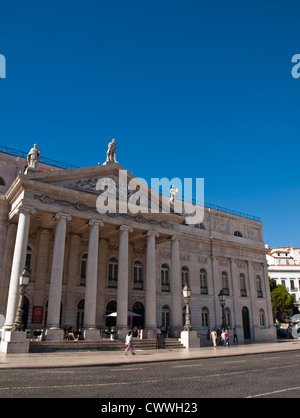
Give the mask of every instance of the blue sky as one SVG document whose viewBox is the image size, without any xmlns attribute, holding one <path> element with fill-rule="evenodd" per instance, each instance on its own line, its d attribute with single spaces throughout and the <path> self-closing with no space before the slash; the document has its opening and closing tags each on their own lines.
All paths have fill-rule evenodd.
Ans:
<svg viewBox="0 0 300 418">
<path fill-rule="evenodd" d="M 261 217 L 264 227 L 264 240 L 271 246 L 290 245 L 300 247 L 299 125 L 300 107 L 300 80 L 291 77 L 292 55 L 300 53 L 300 5 L 298 0 L 217 0 L 213 1 L 191 0 L 92 0 L 12 1 L 1 3 L 0 18 L 0 54 L 5 55 L 7 67 L 6 79 L 0 79 L 0 101 L 1 145 L 27 151 L 37 142 L 43 156 L 79 166 L 91 166 L 104 161 L 108 142 L 115 137 L 118 147 L 117 157 L 120 164 L 133 173 L 150 181 L 154 177 L 205 178 L 205 202 Z"/>
</svg>

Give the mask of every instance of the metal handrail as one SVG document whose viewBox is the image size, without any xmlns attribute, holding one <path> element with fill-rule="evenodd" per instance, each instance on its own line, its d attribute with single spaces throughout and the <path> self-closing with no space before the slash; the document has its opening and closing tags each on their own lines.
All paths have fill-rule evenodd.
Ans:
<svg viewBox="0 0 300 418">
<path fill-rule="evenodd" d="M 40 162 L 45 164 L 50 165 L 61 168 L 67 169 L 80 168 L 77 166 L 65 163 L 60 161 L 54 160 L 40 156 Z M 27 159 L 27 153 L 23 151 L 18 150 L 4 146 L 0 145 L 0 152 L 6 153 L 7 154 L 16 156 L 21 157 Z"/>
</svg>

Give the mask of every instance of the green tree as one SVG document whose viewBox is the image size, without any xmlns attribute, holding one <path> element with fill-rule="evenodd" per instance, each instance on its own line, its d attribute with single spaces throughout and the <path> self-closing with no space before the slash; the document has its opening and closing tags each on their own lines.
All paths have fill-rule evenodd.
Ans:
<svg viewBox="0 0 300 418">
<path fill-rule="evenodd" d="M 274 317 L 280 321 L 282 318 L 282 316 L 288 315 L 293 307 L 294 303 L 294 297 L 286 290 L 285 286 L 279 284 L 279 285 L 274 284 L 275 281 L 271 278 L 270 282 L 271 298 Z"/>
</svg>

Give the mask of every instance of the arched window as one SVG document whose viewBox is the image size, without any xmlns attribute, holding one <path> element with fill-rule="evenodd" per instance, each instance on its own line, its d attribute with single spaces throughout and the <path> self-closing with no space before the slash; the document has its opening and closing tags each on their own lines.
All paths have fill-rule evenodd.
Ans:
<svg viewBox="0 0 300 418">
<path fill-rule="evenodd" d="M 86 282 L 86 274 L 87 262 L 88 254 L 86 253 L 82 255 L 81 259 L 80 276 L 80 286 L 85 286 Z"/>
<path fill-rule="evenodd" d="M 202 310 L 202 327 L 205 328 L 209 328 L 209 309 L 207 307 L 203 307 Z"/>
<path fill-rule="evenodd" d="M 109 260 L 108 271 L 108 287 L 113 288 L 117 288 L 118 272 L 118 262 L 117 258 L 113 257 L 112 256 Z"/>
<path fill-rule="evenodd" d="M 113 314 L 115 314 L 117 311 L 117 302 L 114 300 L 110 301 L 109 301 L 106 306 L 106 326 L 109 328 L 113 326 L 116 326 L 116 317 L 115 315 L 111 316 L 108 315 Z"/>
<path fill-rule="evenodd" d="M 261 328 L 265 328 L 266 326 L 265 317 L 265 313 L 263 309 L 260 309 L 259 312 L 259 316 L 260 326 Z"/>
<path fill-rule="evenodd" d="M 222 284 L 223 294 L 228 296 L 229 294 L 229 290 L 228 277 L 228 273 L 225 271 L 223 271 L 222 274 Z"/>
<path fill-rule="evenodd" d="M 26 270 L 28 270 L 30 272 L 32 268 L 32 260 L 33 252 L 32 248 L 28 245 L 27 247 L 26 256 L 25 266 Z"/>
<path fill-rule="evenodd" d="M 3 178 L 0 176 L 0 186 L 5 186 L 5 182 Z"/>
<path fill-rule="evenodd" d="M 201 229 L 205 230 L 206 229 L 204 225 L 202 224 L 204 223 L 197 223 L 199 224 L 195 224 L 195 228 Z"/>
<path fill-rule="evenodd" d="M 133 316 L 131 317 L 132 323 L 132 328 L 136 327 L 139 328 L 144 328 L 144 315 L 145 311 L 144 306 L 141 302 L 135 302 L 132 307 L 132 312 L 133 312 L 139 316 Z"/>
<path fill-rule="evenodd" d="M 201 294 L 208 294 L 207 279 L 207 273 L 205 269 L 201 269 L 200 272 L 200 288 Z"/>
<path fill-rule="evenodd" d="M 235 231 L 234 234 L 234 236 L 241 237 L 243 237 L 242 233 L 239 231 Z"/>
<path fill-rule="evenodd" d="M 166 329 L 170 329 L 171 318 L 170 307 L 168 305 L 164 305 L 162 308 L 162 327 Z"/>
<path fill-rule="evenodd" d="M 186 285 L 190 286 L 189 285 L 189 270 L 187 266 L 183 266 L 181 270 L 182 280 L 182 287 L 184 287 Z"/>
<path fill-rule="evenodd" d="M 262 298 L 263 297 L 262 282 L 261 278 L 258 274 L 256 277 L 257 296 L 258 298 Z"/>
<path fill-rule="evenodd" d="M 161 267 L 161 291 L 164 292 L 170 292 L 170 283 L 169 266 L 166 264 L 162 264 Z"/>
<path fill-rule="evenodd" d="M 140 261 L 136 260 L 134 263 L 133 273 L 134 277 L 134 289 L 137 289 L 142 290 L 143 288 L 143 269 L 142 264 Z"/>
<path fill-rule="evenodd" d="M 242 272 L 240 275 L 240 287 L 241 297 L 247 297 L 246 280 L 245 276 Z"/>
</svg>

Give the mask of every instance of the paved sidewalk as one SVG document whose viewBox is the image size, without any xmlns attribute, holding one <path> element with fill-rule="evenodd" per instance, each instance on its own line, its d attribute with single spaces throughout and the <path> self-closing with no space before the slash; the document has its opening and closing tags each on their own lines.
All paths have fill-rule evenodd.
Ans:
<svg viewBox="0 0 300 418">
<path fill-rule="evenodd" d="M 168 349 L 146 350 L 137 350 L 134 356 L 129 353 L 126 357 L 122 351 L 89 351 L 41 353 L 15 354 L 8 354 L 0 353 L 0 369 L 13 368 L 52 368 L 90 366 L 106 366 L 128 364 L 134 364 L 155 362 L 210 358 L 218 357 L 239 356 L 249 354 L 271 353 L 276 352 L 300 350 L 300 340 L 280 340 L 275 342 L 242 344 L 231 345 L 228 349 L 222 346 L 214 347 L 202 347 L 190 349 Z"/>
</svg>

